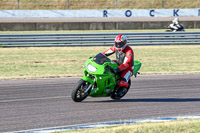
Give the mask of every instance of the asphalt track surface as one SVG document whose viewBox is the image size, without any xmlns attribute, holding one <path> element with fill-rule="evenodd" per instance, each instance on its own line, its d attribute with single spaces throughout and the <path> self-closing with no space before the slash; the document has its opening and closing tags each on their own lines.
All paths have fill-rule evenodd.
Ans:
<svg viewBox="0 0 200 133">
<path fill-rule="evenodd" d="M 132 77 L 132 85 L 126 96 L 120 100 L 116 101 L 112 100 L 108 97 L 100 98 L 93 98 L 89 97 L 80 103 L 73 102 L 70 96 L 73 87 L 80 78 L 33 79 L 29 80 L 22 79 L 16 80 L 0 80 L 0 132 L 7 132 L 42 128 L 71 125 L 101 122 L 127 120 L 134 119 L 157 118 L 162 117 L 191 115 L 200 114 L 200 74 L 188 74 L 186 75 L 140 75 L 136 78 Z"/>
</svg>

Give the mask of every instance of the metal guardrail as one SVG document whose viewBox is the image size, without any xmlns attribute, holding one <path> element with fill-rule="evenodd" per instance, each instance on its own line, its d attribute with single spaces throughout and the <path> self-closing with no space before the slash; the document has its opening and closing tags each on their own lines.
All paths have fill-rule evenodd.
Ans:
<svg viewBox="0 0 200 133">
<path fill-rule="evenodd" d="M 200 32 L 124 32 L 122 33 L 72 33 L 74 34 L 68 33 L 39 33 L 29 34 L 31 33 L 25 34 L 0 34 L 0 47 L 51 47 L 72 46 L 110 46 L 114 44 L 114 40 L 117 35 L 122 34 L 127 36 L 129 45 L 139 46 L 150 45 L 200 45 Z"/>
</svg>

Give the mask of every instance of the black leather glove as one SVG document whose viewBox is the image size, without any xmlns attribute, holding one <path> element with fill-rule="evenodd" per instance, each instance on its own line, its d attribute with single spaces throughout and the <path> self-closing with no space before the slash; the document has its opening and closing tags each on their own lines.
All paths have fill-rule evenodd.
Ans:
<svg viewBox="0 0 200 133">
<path fill-rule="evenodd" d="M 115 73 L 113 74 L 117 74 L 121 71 L 120 70 L 119 68 L 112 69 L 111 67 L 111 72 Z"/>
</svg>

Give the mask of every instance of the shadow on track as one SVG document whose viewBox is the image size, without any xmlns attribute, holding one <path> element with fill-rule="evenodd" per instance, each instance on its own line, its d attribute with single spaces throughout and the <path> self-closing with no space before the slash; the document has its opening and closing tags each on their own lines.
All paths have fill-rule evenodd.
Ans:
<svg viewBox="0 0 200 133">
<path fill-rule="evenodd" d="M 83 101 L 86 103 L 96 103 L 111 102 L 200 102 L 200 98 L 145 98 L 141 99 L 127 99 L 113 100 L 97 101 Z"/>
</svg>

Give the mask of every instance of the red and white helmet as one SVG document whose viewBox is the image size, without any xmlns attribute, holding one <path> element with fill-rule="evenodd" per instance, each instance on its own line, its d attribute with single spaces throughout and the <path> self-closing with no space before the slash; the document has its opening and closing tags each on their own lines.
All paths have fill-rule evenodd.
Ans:
<svg viewBox="0 0 200 133">
<path fill-rule="evenodd" d="M 116 35 L 115 41 L 115 45 L 116 49 L 121 50 L 123 50 L 127 45 L 127 37 L 124 35 L 118 35 L 117 37 Z"/>
</svg>

